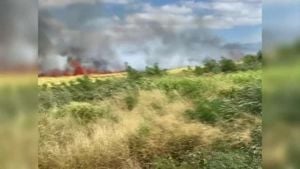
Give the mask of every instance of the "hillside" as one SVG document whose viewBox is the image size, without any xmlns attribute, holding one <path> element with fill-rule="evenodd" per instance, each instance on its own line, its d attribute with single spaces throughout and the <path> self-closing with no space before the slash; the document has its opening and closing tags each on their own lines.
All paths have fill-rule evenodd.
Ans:
<svg viewBox="0 0 300 169">
<path fill-rule="evenodd" d="M 53 83 L 55 84 L 59 84 L 63 82 L 68 82 L 84 76 L 85 75 L 79 75 L 75 76 L 66 76 L 50 77 L 44 76 L 46 77 L 39 77 L 38 80 L 38 85 L 49 84 Z M 100 74 L 93 74 L 87 75 L 93 80 L 100 78 L 111 78 L 120 77 L 124 77 L 126 76 L 126 72 L 116 72 L 118 73 Z M 166 71 L 170 74 L 176 74 L 180 73 L 184 70 L 187 70 L 186 66 L 181 68 L 177 68 L 168 70 Z"/>
</svg>

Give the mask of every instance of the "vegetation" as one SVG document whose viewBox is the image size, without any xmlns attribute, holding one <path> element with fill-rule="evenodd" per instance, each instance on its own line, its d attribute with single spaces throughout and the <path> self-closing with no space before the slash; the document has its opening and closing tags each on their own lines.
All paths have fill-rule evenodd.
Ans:
<svg viewBox="0 0 300 169">
<path fill-rule="evenodd" d="M 237 169 L 260 169 L 261 154 L 261 70 L 255 69 L 238 71 L 239 66 L 232 66 L 235 62 L 224 59 L 219 62 L 215 61 L 208 61 L 204 68 L 198 67 L 206 73 L 214 73 L 199 77 L 198 73 L 187 76 L 180 74 L 169 74 L 159 68 L 157 64 L 141 72 L 127 66 L 128 78 L 117 78 L 93 80 L 87 76 L 65 83 L 57 84 L 46 84 L 39 87 L 39 128 L 40 132 L 39 153 L 39 168 L 44 169 L 52 168 L 73 169 L 117 168 L 124 169 L 216 169 L 228 168 Z M 216 72 L 220 71 L 229 72 L 224 74 Z"/>
<path fill-rule="evenodd" d="M 231 72 L 242 71 L 253 70 L 257 70 L 261 68 L 263 60 L 262 52 L 260 51 L 255 55 L 247 55 L 242 58 L 239 62 L 236 62 L 230 59 L 223 57 L 218 61 L 214 59 L 208 59 L 204 60 L 204 65 L 202 66 L 196 66 L 193 72 L 197 75 L 202 75 L 206 73 L 214 73 L 214 74 L 222 72 L 226 73 Z"/>
</svg>

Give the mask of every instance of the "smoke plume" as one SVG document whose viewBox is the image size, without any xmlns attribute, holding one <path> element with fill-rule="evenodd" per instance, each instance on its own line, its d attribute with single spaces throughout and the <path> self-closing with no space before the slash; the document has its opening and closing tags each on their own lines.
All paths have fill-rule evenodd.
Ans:
<svg viewBox="0 0 300 169">
<path fill-rule="evenodd" d="M 26 66 L 32 66 L 36 62 L 37 50 L 37 32 L 38 28 L 37 21 L 37 1 L 27 0 L 1 0 L 0 3 L 0 59 L 0 69 L 13 69 L 19 65 Z"/>
<path fill-rule="evenodd" d="M 239 58 L 247 52 L 252 50 L 244 44 L 236 43 L 227 43 L 223 39 L 212 32 L 206 17 L 200 14 L 194 15 L 193 10 L 186 6 L 172 5 L 161 7 L 154 7 L 148 4 L 147 5 L 139 4 L 135 5 L 131 4 L 118 4 L 118 8 L 114 9 L 115 14 L 111 14 L 111 11 L 104 11 L 112 7 L 103 2 L 97 1 L 79 1 L 75 3 L 71 3 L 65 0 L 61 2 L 52 0 L 46 5 L 40 7 L 39 14 L 39 52 L 41 71 L 47 71 L 53 69 L 67 69 L 68 65 L 68 60 L 73 59 L 78 61 L 85 67 L 90 67 L 102 71 L 114 71 L 124 69 L 124 61 L 137 68 L 141 69 L 145 66 L 157 63 L 164 68 L 169 68 L 188 65 L 195 65 L 200 64 L 204 59 L 209 57 L 217 59 L 221 57 Z"/>
</svg>

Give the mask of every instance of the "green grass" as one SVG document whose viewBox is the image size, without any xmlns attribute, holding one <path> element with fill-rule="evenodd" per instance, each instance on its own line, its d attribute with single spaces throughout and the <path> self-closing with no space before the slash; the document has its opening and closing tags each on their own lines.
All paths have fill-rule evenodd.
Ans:
<svg viewBox="0 0 300 169">
<path fill-rule="evenodd" d="M 142 76 L 138 78 L 128 78 L 124 77 L 107 79 L 92 79 L 88 77 L 82 77 L 78 79 L 60 84 L 44 85 L 39 87 L 39 109 L 40 119 L 39 125 L 40 135 L 39 168 L 61 168 L 65 169 L 74 168 L 92 169 L 97 168 L 110 168 L 133 169 L 139 168 L 162 169 L 213 169 L 217 168 L 248 169 L 260 168 L 261 156 L 261 70 L 254 70 L 229 73 L 221 73 L 213 75 L 201 75 L 172 74 L 157 76 Z"/>
</svg>

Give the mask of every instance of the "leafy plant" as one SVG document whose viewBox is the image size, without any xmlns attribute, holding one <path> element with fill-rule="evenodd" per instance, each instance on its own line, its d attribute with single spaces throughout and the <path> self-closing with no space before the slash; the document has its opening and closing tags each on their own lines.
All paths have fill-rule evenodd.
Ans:
<svg viewBox="0 0 300 169">
<path fill-rule="evenodd" d="M 84 124 L 96 121 L 99 118 L 105 118 L 114 119 L 114 118 L 110 113 L 108 109 L 105 109 L 98 106 L 93 105 L 89 103 L 77 102 L 73 102 L 67 105 L 66 105 L 57 111 L 55 115 L 57 118 L 66 117 L 70 117 L 76 120 L 78 123 L 83 124 Z"/>
<path fill-rule="evenodd" d="M 233 60 L 222 57 L 222 59 L 220 61 L 220 67 L 222 72 L 233 72 L 237 70 L 237 67 L 234 61 Z"/>
<path fill-rule="evenodd" d="M 138 80 L 142 77 L 142 73 L 133 68 L 129 65 L 126 66 L 127 78 L 130 80 L 134 80 L 134 81 Z"/>
<path fill-rule="evenodd" d="M 145 69 L 145 74 L 149 76 L 161 76 L 167 73 L 163 70 L 161 70 L 158 64 L 159 63 L 155 63 L 152 67 L 147 66 Z"/>
<path fill-rule="evenodd" d="M 209 123 L 215 123 L 220 117 L 220 109 L 222 102 L 219 100 L 215 100 L 211 101 L 199 101 L 196 106 L 195 110 L 187 110 L 185 113 L 189 119 L 198 120 Z"/>
<path fill-rule="evenodd" d="M 128 110 L 133 110 L 134 108 L 137 104 L 138 103 L 138 99 L 136 95 L 129 95 L 124 98 L 124 99 L 127 106 Z"/>
</svg>

